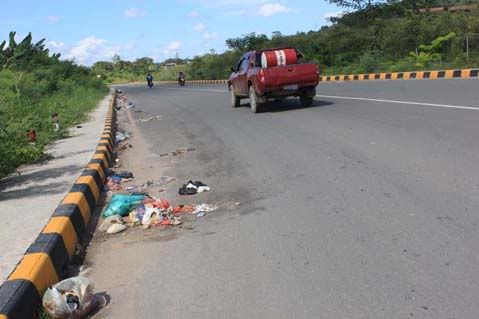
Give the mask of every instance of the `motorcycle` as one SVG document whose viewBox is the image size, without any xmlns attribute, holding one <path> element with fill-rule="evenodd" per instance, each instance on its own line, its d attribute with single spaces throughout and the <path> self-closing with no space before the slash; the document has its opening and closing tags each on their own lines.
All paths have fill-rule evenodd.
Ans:
<svg viewBox="0 0 479 319">
<path fill-rule="evenodd" d="M 180 86 L 185 86 L 185 78 L 184 77 L 180 77 L 178 81 Z"/>
<path fill-rule="evenodd" d="M 149 88 L 152 88 L 153 86 L 153 81 L 148 81 L 148 84 L 147 84 Z"/>
</svg>

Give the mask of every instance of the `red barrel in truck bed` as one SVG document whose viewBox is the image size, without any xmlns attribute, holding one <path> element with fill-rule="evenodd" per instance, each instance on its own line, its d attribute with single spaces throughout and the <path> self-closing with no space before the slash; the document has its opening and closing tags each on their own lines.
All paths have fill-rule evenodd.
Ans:
<svg viewBox="0 0 479 319">
<path fill-rule="evenodd" d="M 293 65 L 298 63 L 298 58 L 297 53 L 295 49 L 281 49 L 278 50 L 265 51 L 261 53 L 261 68 L 265 68 L 278 66 Z"/>
</svg>

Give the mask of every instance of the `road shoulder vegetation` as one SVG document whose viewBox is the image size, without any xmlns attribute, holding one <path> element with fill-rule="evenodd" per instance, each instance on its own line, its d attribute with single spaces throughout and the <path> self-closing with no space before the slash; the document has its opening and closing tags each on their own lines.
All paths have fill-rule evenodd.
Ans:
<svg viewBox="0 0 479 319">
<path fill-rule="evenodd" d="M 17 44 L 15 37 L 15 32 L 11 32 L 8 41 L 0 42 L 0 177 L 6 176 L 22 164 L 34 162 L 44 158 L 45 146 L 53 140 L 64 137 L 68 135 L 68 128 L 87 119 L 88 113 L 94 109 L 101 98 L 107 94 L 108 89 L 102 80 L 91 74 L 90 69 L 77 65 L 71 61 L 62 61 L 59 54 L 52 54 L 45 47 L 44 40 L 34 43 L 30 34 Z"/>
</svg>

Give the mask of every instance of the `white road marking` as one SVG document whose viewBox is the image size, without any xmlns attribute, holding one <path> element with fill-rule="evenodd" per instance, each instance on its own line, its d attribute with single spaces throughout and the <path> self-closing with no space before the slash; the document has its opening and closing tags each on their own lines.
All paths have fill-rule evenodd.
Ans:
<svg viewBox="0 0 479 319">
<path fill-rule="evenodd" d="M 343 96 L 321 95 L 316 95 L 316 97 L 337 99 L 358 100 L 363 101 L 382 102 L 387 103 L 404 104 L 425 106 L 429 106 L 447 108 L 461 109 L 474 110 L 478 111 L 479 107 L 468 106 L 454 105 L 441 104 L 418 102 L 395 100 L 378 99 L 370 98 L 353 97 Z M 228 93 L 228 91 L 224 90 L 201 89 L 171 88 L 166 88 L 169 89 L 178 90 L 195 91 L 199 91 L 221 93 Z"/>
<path fill-rule="evenodd" d="M 416 102 L 396 100 L 375 99 L 371 98 L 352 97 L 340 96 L 320 95 L 316 95 L 317 97 L 328 98 L 338 99 L 359 100 L 364 101 L 383 102 L 387 103 L 406 104 L 413 105 L 430 106 L 446 108 L 464 109 L 473 110 L 479 110 L 479 107 L 468 106 L 452 105 L 440 104 L 430 103 Z"/>
</svg>

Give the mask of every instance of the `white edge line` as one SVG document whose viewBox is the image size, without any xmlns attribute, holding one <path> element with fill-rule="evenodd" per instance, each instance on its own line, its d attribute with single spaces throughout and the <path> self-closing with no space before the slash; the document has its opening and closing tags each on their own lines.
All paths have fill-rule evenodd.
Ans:
<svg viewBox="0 0 479 319">
<path fill-rule="evenodd" d="M 396 100 L 374 99 L 370 98 L 352 97 L 340 96 L 320 95 L 315 95 L 318 97 L 338 99 L 359 100 L 365 101 L 382 102 L 388 103 L 405 104 L 415 105 L 430 106 L 448 108 L 462 109 L 473 110 L 479 110 L 479 107 L 466 106 L 452 105 L 440 104 L 428 103 L 418 102 L 402 101 Z"/>
</svg>

